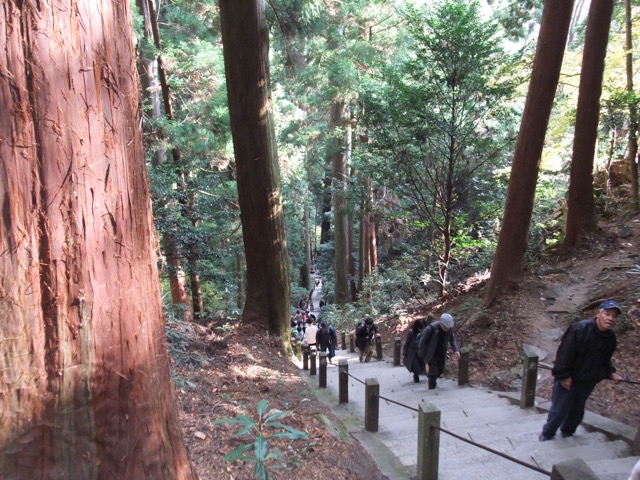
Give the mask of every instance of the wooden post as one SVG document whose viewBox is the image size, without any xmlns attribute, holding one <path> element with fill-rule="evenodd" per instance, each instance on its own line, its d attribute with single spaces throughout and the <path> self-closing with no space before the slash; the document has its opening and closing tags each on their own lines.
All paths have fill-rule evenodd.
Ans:
<svg viewBox="0 0 640 480">
<path fill-rule="evenodd" d="M 327 388 L 327 352 L 320 352 L 319 357 L 319 388 Z"/>
<path fill-rule="evenodd" d="M 349 335 L 350 345 L 349 351 L 350 353 L 354 353 L 355 351 L 355 342 L 354 333 L 350 333 Z"/>
<path fill-rule="evenodd" d="M 346 350 L 347 349 L 346 338 L 346 332 L 342 331 L 341 334 L 341 340 L 342 350 Z"/>
<path fill-rule="evenodd" d="M 640 427 L 636 432 L 635 438 L 632 447 L 632 452 L 635 456 L 640 455 Z"/>
<path fill-rule="evenodd" d="M 379 384 L 376 378 L 370 378 L 365 380 L 365 430 L 371 432 L 378 432 L 379 416 Z"/>
<path fill-rule="evenodd" d="M 302 347 L 303 353 L 303 371 L 305 371 L 309 370 L 309 348 L 308 346 L 304 346 Z"/>
<path fill-rule="evenodd" d="M 339 359 L 339 404 L 347 403 L 349 402 L 348 387 L 348 363 L 347 359 Z"/>
<path fill-rule="evenodd" d="M 468 384 L 469 380 L 469 350 L 466 348 L 461 348 L 460 351 L 460 359 L 458 365 L 458 385 L 461 386 Z"/>
<path fill-rule="evenodd" d="M 316 369 L 316 353 L 315 351 L 311 351 L 310 356 L 310 374 L 311 376 L 315 376 L 317 372 Z"/>
<path fill-rule="evenodd" d="M 522 409 L 534 406 L 536 389 L 538 362 L 538 356 L 530 346 L 524 345 L 524 357 L 522 380 L 522 384 L 520 406 Z"/>
<path fill-rule="evenodd" d="M 553 465 L 550 480 L 598 480 L 599 477 L 593 472 L 583 459 L 576 458 Z"/>
<path fill-rule="evenodd" d="M 439 460 L 439 450 L 440 432 L 439 428 L 441 423 L 441 411 L 433 405 L 422 402 L 419 406 L 418 444 L 417 475 L 417 480 L 438 480 Z"/>
<path fill-rule="evenodd" d="M 395 337 L 394 340 L 393 361 L 393 366 L 398 366 L 400 365 L 401 345 L 401 338 L 399 337 Z"/>
<path fill-rule="evenodd" d="M 381 341 L 381 337 L 377 336 L 375 337 L 376 355 L 377 360 L 382 360 L 383 358 Z"/>
</svg>

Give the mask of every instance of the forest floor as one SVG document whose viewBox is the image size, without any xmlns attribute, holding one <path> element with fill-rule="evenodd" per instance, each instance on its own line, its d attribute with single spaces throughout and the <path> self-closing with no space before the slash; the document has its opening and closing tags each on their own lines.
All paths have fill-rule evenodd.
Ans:
<svg viewBox="0 0 640 480">
<path fill-rule="evenodd" d="M 242 425 L 215 425 L 213 421 L 243 414 L 255 419 L 257 403 L 263 398 L 269 402 L 266 412 L 289 411 L 279 422 L 308 434 L 308 438 L 296 440 L 269 438 L 269 447 L 280 449 L 284 462 L 270 460 L 268 464 L 272 479 L 344 479 L 381 480 L 387 478 L 378 471 L 374 461 L 359 443 L 340 428 L 338 420 L 314 395 L 294 364 L 262 330 L 247 326 L 226 326 L 210 324 L 209 329 L 193 325 L 193 337 L 184 351 L 195 361 L 174 367 L 181 421 L 193 464 L 201 480 L 248 480 L 254 477 L 252 462 L 223 461 L 223 457 L 237 447 L 254 441 L 256 434 L 236 436 Z M 600 231 L 584 241 L 571 254 L 553 253 L 541 258 L 526 276 L 521 288 L 502 297 L 489 309 L 480 309 L 485 281 L 474 279 L 458 289 L 464 292 L 444 303 L 428 306 L 413 304 L 399 315 L 375 319 L 380 327 L 386 355 L 390 355 L 394 337 L 403 336 L 412 321 L 431 313 L 436 316 L 446 311 L 452 313 L 457 321 L 456 332 L 460 346 L 470 349 L 470 383 L 500 390 L 519 390 L 523 345 L 530 345 L 538 349 L 541 364 L 552 365 L 559 339 L 566 327 L 575 320 L 592 316 L 601 300 L 613 298 L 625 309 L 617 327 L 618 348 L 614 357 L 619 373 L 634 381 L 640 381 L 640 275 L 629 273 L 640 264 L 640 215 L 623 221 L 601 225 Z M 588 403 L 589 410 L 633 426 L 640 426 L 640 386 L 604 381 L 597 387 Z M 537 395 L 549 399 L 551 380 L 548 370 L 540 370 Z"/>
</svg>

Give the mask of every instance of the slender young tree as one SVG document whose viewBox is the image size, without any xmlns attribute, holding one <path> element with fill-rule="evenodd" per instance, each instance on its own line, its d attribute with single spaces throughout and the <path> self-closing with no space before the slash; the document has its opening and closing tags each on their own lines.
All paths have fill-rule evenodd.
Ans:
<svg viewBox="0 0 640 480">
<path fill-rule="evenodd" d="M 509 182 L 503 222 L 491 270 L 491 274 L 483 302 L 485 306 L 491 304 L 503 290 L 520 282 L 523 276 L 523 261 L 527 246 L 527 241 L 543 144 L 559 78 L 573 7 L 573 0 L 557 2 L 553 1 L 544 3 L 542 18 L 533 68 L 520 129 L 517 140 Z"/>
<path fill-rule="evenodd" d="M 147 113 L 152 119 L 157 120 L 163 117 L 162 101 L 169 99 L 165 72 L 160 58 L 157 52 L 160 47 L 159 32 L 157 26 L 155 7 L 152 0 L 136 0 L 136 4 L 144 22 L 144 38 L 140 50 L 140 74 L 143 96 L 147 101 Z M 186 319 L 191 319 L 193 311 L 190 307 L 191 302 L 186 288 L 186 275 L 182 265 L 182 257 L 178 243 L 171 232 L 163 232 L 161 236 L 161 244 L 168 267 L 169 284 L 173 303 L 186 305 L 185 314 Z M 152 164 L 156 166 L 163 164 L 167 161 L 166 148 L 159 142 L 153 153 Z M 164 140 L 166 136 L 163 128 L 157 132 L 158 140 Z M 158 192 L 153 194 L 157 197 L 162 196 L 165 192 Z M 166 96 L 161 93 L 167 91 Z"/>
<path fill-rule="evenodd" d="M 569 188 L 567 204 L 566 232 L 564 245 L 571 248 L 584 234 L 595 231 L 597 225 L 593 183 L 593 167 L 597 138 L 603 75 L 610 27 L 614 4 L 614 0 L 592 0 L 589 11 L 586 30 L 579 89 Z"/>
<path fill-rule="evenodd" d="M 139 87 L 132 38 L 132 20 L 129 1 L 115 0 L 106 4 L 92 1 L 53 0 L 46 2 L 3 1 L 0 7 L 0 123 L 0 196 L 4 204 L 0 232 L 0 421 L 0 473 L 4 479 L 195 479 L 180 431 L 167 354 L 148 185 L 140 126 Z"/>
<path fill-rule="evenodd" d="M 638 116 L 637 107 L 634 102 L 630 102 L 629 107 L 628 149 L 628 156 L 629 174 L 631 183 L 630 196 L 631 207 L 634 212 L 640 210 L 640 204 L 638 170 L 637 155 L 638 157 L 638 141 L 637 137 L 638 131 Z M 625 0 L 626 48 L 626 64 L 627 92 L 632 94 L 634 89 L 633 80 L 633 38 L 632 33 L 633 25 L 631 7 L 631 0 Z"/>
<path fill-rule="evenodd" d="M 235 0 L 220 0 L 222 36 L 230 118 L 236 164 L 238 193 L 247 271 L 246 301 L 243 312 L 243 320 L 267 326 L 270 333 L 288 339 L 288 326 L 290 311 L 290 294 L 288 261 L 275 133 L 272 115 L 269 68 L 268 28 L 266 22 L 264 0 L 250 0 L 239 2 Z"/>
</svg>

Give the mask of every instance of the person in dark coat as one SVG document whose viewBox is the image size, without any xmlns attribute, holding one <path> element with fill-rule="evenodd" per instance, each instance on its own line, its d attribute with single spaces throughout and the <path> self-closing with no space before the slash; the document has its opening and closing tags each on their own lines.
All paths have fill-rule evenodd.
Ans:
<svg viewBox="0 0 640 480">
<path fill-rule="evenodd" d="M 420 336 L 418 348 L 418 355 L 428 367 L 428 388 L 433 390 L 436 386 L 437 380 L 444 372 L 445 361 L 449 343 L 450 344 L 457 358 L 460 358 L 459 348 L 453 331 L 454 325 L 454 319 L 449 313 L 443 313 L 439 320 L 428 325 L 424 330 Z"/>
<path fill-rule="evenodd" d="M 373 346 L 374 338 L 380 336 L 378 329 L 371 317 L 367 317 L 364 322 L 360 322 L 356 327 L 355 334 L 355 346 L 359 354 L 359 362 L 369 362 L 373 353 Z"/>
<path fill-rule="evenodd" d="M 332 359 L 335 355 L 335 346 L 337 342 L 337 336 L 334 328 L 325 321 L 322 321 L 320 325 L 321 325 L 316 334 L 316 344 L 319 345 L 320 351 L 324 352 L 328 351 L 327 356 L 329 363 L 332 363 Z"/>
<path fill-rule="evenodd" d="M 421 319 L 417 319 L 414 323 L 411 329 L 407 333 L 403 348 L 403 363 L 409 371 L 413 373 L 413 378 L 415 383 L 419 383 L 419 376 L 425 369 L 425 365 L 420 357 L 417 355 L 418 351 L 418 336 L 424 329 L 425 325 L 425 321 Z"/>
<path fill-rule="evenodd" d="M 583 419 L 586 403 L 596 384 L 605 379 L 621 380 L 611 360 L 617 344 L 616 336 L 612 329 L 615 325 L 621 312 L 619 305 L 613 299 L 601 303 L 595 318 L 582 320 L 570 326 L 564 334 L 556 354 L 556 358 L 552 373 L 555 379 L 552 391 L 552 404 L 545 424 L 539 437 L 540 442 L 553 439 L 559 427 L 562 437 L 572 436 Z"/>
</svg>

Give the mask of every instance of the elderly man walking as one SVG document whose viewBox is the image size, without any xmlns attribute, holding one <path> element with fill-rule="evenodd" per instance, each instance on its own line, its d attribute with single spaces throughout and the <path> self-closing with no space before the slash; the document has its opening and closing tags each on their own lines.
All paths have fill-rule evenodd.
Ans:
<svg viewBox="0 0 640 480">
<path fill-rule="evenodd" d="M 449 313 L 443 313 L 439 320 L 430 324 L 424 329 L 420 335 L 418 343 L 418 356 L 423 359 L 424 363 L 428 365 L 428 388 L 433 390 L 436 386 L 437 380 L 444 372 L 445 361 L 448 345 L 450 344 L 457 358 L 460 359 L 459 347 L 453 331 L 454 325 L 454 319 Z"/>
<path fill-rule="evenodd" d="M 552 403 L 547 420 L 539 437 L 540 442 L 553 439 L 559 427 L 563 438 L 572 436 L 583 419 L 586 403 L 596 384 L 605 379 L 617 381 L 623 379 L 616 372 L 611 360 L 617 344 L 616 336 L 612 329 L 615 325 L 621 310 L 618 304 L 613 299 L 601 303 L 595 317 L 577 322 L 570 326 L 564 334 L 558 348 L 552 373 L 555 378 L 552 393 Z"/>
</svg>

